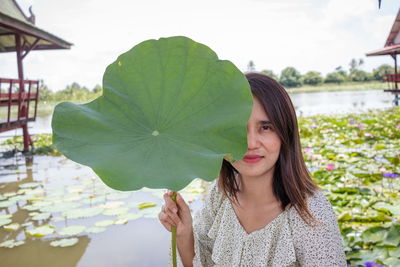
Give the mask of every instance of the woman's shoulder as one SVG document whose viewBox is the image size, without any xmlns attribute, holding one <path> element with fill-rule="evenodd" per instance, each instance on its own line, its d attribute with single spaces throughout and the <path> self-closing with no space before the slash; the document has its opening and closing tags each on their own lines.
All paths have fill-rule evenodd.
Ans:
<svg viewBox="0 0 400 267">
<path fill-rule="evenodd" d="M 219 186 L 218 179 L 214 179 L 209 185 L 208 190 L 204 203 L 204 205 L 210 207 L 213 213 L 216 213 L 222 203 L 224 199 L 225 198 L 221 188 Z"/>
<path fill-rule="evenodd" d="M 314 219 L 316 219 L 317 223 L 329 224 L 330 223 L 337 223 L 337 218 L 335 213 L 331 204 L 325 195 L 324 191 L 320 190 L 316 190 L 313 194 L 307 197 L 307 207 Z M 297 221 L 304 222 L 303 219 L 295 208 L 296 207 L 290 207 L 290 218 L 292 222 Z"/>
</svg>

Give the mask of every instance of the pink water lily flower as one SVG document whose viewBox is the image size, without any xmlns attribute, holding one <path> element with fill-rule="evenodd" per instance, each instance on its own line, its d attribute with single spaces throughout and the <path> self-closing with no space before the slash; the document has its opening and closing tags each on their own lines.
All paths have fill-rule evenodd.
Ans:
<svg viewBox="0 0 400 267">
<path fill-rule="evenodd" d="M 364 124 L 358 124 L 356 127 L 360 130 L 364 130 L 365 126 L 364 128 Z"/>
<path fill-rule="evenodd" d="M 328 164 L 326 168 L 326 169 L 331 171 L 332 170 L 334 169 L 334 164 L 330 163 L 332 164 Z"/>
</svg>

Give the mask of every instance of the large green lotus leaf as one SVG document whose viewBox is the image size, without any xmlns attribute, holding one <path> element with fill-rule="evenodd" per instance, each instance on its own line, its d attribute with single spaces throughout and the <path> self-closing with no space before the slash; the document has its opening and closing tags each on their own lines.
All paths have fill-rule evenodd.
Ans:
<svg viewBox="0 0 400 267">
<path fill-rule="evenodd" d="M 143 187 L 156 188 L 166 188 L 177 191 L 183 188 L 197 177 L 210 181 L 218 176 L 223 157 L 227 155 L 233 160 L 239 160 L 246 152 L 246 124 L 251 112 L 252 99 L 249 85 L 244 75 L 229 61 L 219 60 L 216 54 L 208 47 L 185 37 L 172 37 L 144 41 L 118 57 L 116 61 L 107 67 L 103 79 L 103 95 L 90 103 L 79 105 L 68 102 L 58 104 L 55 109 L 52 122 L 54 144 L 60 152 L 76 162 L 90 166 L 107 185 L 118 190 L 136 190 Z"/>
</svg>

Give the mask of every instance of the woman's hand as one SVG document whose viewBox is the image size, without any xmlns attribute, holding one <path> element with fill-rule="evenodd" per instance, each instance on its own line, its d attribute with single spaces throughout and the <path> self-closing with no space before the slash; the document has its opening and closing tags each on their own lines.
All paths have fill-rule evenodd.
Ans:
<svg viewBox="0 0 400 267">
<path fill-rule="evenodd" d="M 192 238 L 193 234 L 192 223 L 192 218 L 189 206 L 186 203 L 182 197 L 178 192 L 176 198 L 176 204 L 172 199 L 172 191 L 168 191 L 170 192 L 164 194 L 165 203 L 162 207 L 161 211 L 158 216 L 161 223 L 167 230 L 171 232 L 171 226 L 176 226 L 176 231 L 177 239 L 184 238 L 182 239 L 188 238 Z"/>
</svg>

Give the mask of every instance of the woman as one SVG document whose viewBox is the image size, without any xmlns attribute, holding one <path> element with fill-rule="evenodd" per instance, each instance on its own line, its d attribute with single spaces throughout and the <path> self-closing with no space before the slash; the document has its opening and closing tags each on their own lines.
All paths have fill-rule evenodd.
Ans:
<svg viewBox="0 0 400 267">
<path fill-rule="evenodd" d="M 303 159 L 295 111 L 287 92 L 278 82 L 263 74 L 250 73 L 246 75 L 253 95 L 253 109 L 247 125 L 247 136 L 248 150 L 244 158 L 231 164 L 224 159 L 219 178 L 213 182 L 203 207 L 195 216 L 193 228 L 191 214 L 188 206 L 178 193 L 176 205 L 171 199 L 172 191 L 164 195 L 165 203 L 159 215 L 160 221 L 167 230 L 171 232 L 171 225 L 177 226 L 177 246 L 183 266 L 347 266 L 336 216 L 330 203 L 312 180 Z"/>
</svg>

